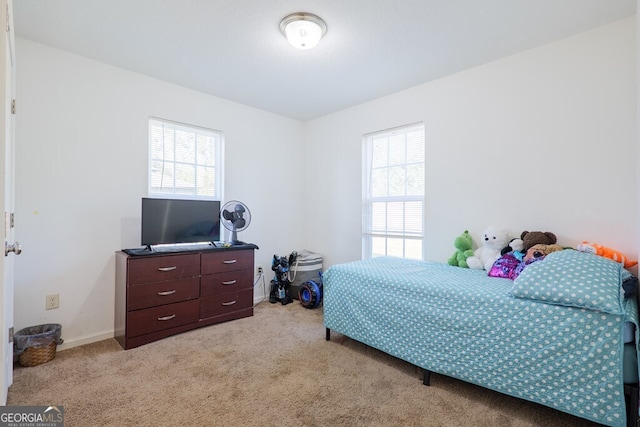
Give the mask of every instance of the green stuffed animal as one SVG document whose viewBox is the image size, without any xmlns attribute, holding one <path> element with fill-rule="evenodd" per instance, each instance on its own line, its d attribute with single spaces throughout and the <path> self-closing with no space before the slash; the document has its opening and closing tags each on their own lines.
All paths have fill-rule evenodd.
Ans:
<svg viewBox="0 0 640 427">
<path fill-rule="evenodd" d="M 464 233 L 457 237 L 454 241 L 454 247 L 458 250 L 448 259 L 448 264 L 452 266 L 456 266 L 464 268 L 469 268 L 466 259 L 474 255 L 474 252 L 472 248 L 473 244 L 471 236 L 466 229 Z"/>
</svg>

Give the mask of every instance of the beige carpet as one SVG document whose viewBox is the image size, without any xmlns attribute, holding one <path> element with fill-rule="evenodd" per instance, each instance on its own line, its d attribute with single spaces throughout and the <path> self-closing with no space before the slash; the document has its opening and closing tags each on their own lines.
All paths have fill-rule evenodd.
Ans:
<svg viewBox="0 0 640 427">
<path fill-rule="evenodd" d="M 83 426 L 492 426 L 590 426 L 594 424 L 542 406 L 493 392 L 443 376 L 432 375 L 430 387 L 422 385 L 422 372 L 415 367 L 335 333 L 329 342 L 325 341 L 325 330 L 322 324 L 322 309 L 305 309 L 297 302 L 285 306 L 264 302 L 257 306 L 253 317 L 211 326 L 188 332 L 124 352 L 114 339 L 57 352 L 55 360 L 35 367 L 15 367 L 13 385 L 9 388 L 8 405 L 64 405 L 66 427 Z"/>
</svg>

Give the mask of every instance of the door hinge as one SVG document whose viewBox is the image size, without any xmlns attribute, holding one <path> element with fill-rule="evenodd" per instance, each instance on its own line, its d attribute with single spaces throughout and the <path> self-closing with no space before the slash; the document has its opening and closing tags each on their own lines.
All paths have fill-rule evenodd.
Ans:
<svg viewBox="0 0 640 427">
<path fill-rule="evenodd" d="M 10 228 L 14 228 L 15 226 L 15 213 L 11 213 L 10 216 L 10 225 L 9 223 Z"/>
<path fill-rule="evenodd" d="M 13 342 L 14 338 L 14 327 L 10 327 L 9 330 L 9 343 Z"/>
<path fill-rule="evenodd" d="M 16 100 L 14 99 L 12 99 L 11 106 L 11 112 L 12 114 L 16 114 Z"/>
</svg>

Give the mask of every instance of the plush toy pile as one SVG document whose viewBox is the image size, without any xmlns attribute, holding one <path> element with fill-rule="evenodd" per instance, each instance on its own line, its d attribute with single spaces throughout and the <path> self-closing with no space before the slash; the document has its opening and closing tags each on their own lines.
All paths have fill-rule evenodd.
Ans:
<svg viewBox="0 0 640 427">
<path fill-rule="evenodd" d="M 472 239 L 467 229 L 455 239 L 454 244 L 456 251 L 448 260 L 449 265 L 474 269 L 483 269 L 487 271 L 489 276 L 515 279 L 527 265 L 544 259 L 550 253 L 567 249 L 557 244 L 557 238 L 554 233 L 547 231 L 523 231 L 518 238 L 509 238 L 506 230 L 491 225 L 485 229 L 481 238 L 481 244 L 474 252 Z M 637 265 L 638 261 L 632 261 L 626 256 L 618 251 L 602 245 L 585 241 L 576 247 L 577 250 L 608 258 L 622 264 L 626 269 Z"/>
<path fill-rule="evenodd" d="M 526 266 L 542 259 L 548 254 L 564 248 L 556 244 L 557 239 L 554 233 L 539 231 L 523 231 L 519 238 L 510 239 L 506 230 L 491 225 L 483 233 L 481 246 L 475 250 L 473 256 L 466 259 L 467 266 L 473 269 L 483 269 L 487 271 L 489 276 L 515 279 Z"/>
</svg>

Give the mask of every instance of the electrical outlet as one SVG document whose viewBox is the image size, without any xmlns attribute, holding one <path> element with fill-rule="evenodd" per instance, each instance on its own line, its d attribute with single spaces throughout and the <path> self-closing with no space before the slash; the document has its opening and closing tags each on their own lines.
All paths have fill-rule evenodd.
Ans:
<svg viewBox="0 0 640 427">
<path fill-rule="evenodd" d="M 51 294 L 46 296 L 46 304 L 45 306 L 46 310 L 56 309 L 59 308 L 59 294 L 55 293 L 57 294 Z"/>
<path fill-rule="evenodd" d="M 263 274 L 263 267 L 261 266 L 257 266 L 257 274 L 259 275 Z"/>
</svg>

